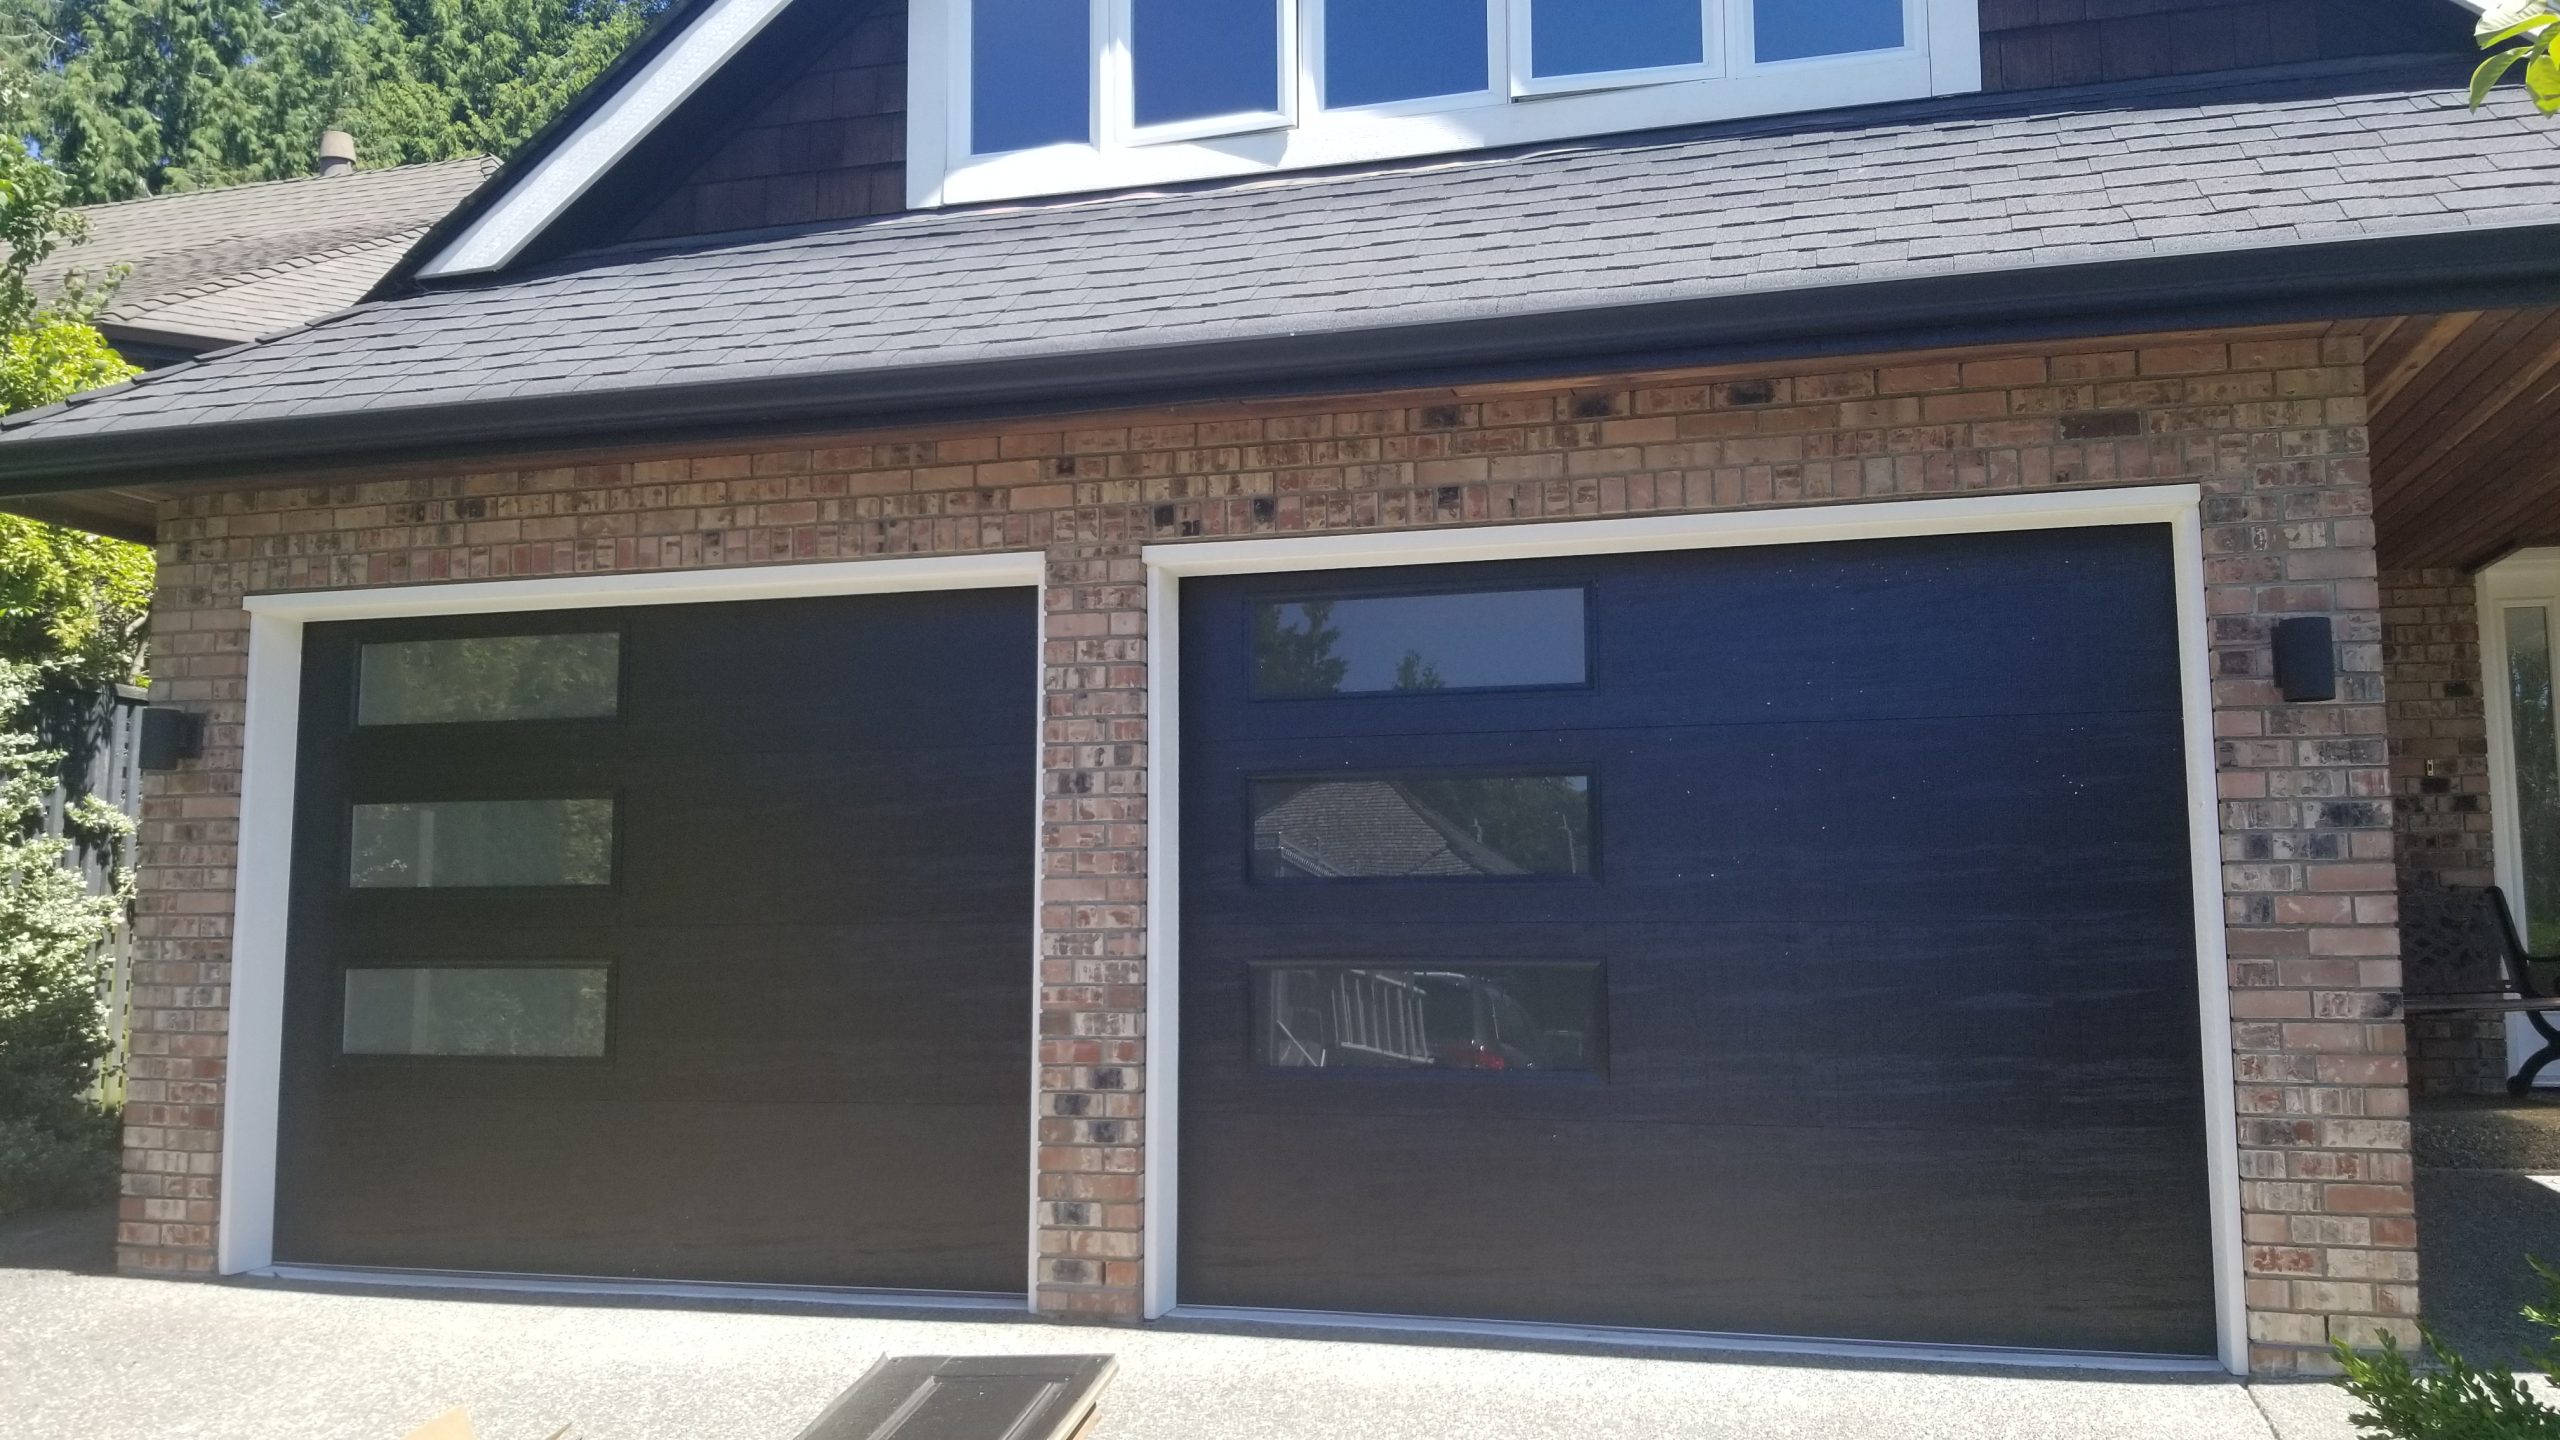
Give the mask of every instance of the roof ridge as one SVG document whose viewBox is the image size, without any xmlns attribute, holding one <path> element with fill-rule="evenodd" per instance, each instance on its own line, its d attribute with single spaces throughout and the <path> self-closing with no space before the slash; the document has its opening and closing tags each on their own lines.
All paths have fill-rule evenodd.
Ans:
<svg viewBox="0 0 2560 1440">
<path fill-rule="evenodd" d="M 167 191 L 120 200 L 96 202 L 74 208 L 85 214 L 157 204 L 240 194 L 247 191 L 365 179 L 477 164 L 484 179 L 498 162 L 495 157 L 476 154 L 367 169 L 359 168 L 341 175 L 326 176 L 314 174 L 242 182 L 237 184 Z"/>
</svg>

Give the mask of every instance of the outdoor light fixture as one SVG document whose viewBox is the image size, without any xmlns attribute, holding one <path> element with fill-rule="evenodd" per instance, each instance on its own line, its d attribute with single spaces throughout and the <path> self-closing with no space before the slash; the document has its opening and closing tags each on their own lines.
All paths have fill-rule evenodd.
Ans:
<svg viewBox="0 0 2560 1440">
<path fill-rule="evenodd" d="M 148 771 L 173 771 L 181 761 L 196 758 L 202 753 L 204 722 L 201 714 L 167 706 L 149 706 L 141 710 L 136 762 L 140 769 Z"/>
<path fill-rule="evenodd" d="M 2332 621 L 2327 617 L 2306 617 L 2285 618 L 2275 624 L 2272 635 L 2274 676 L 2284 699 L 2289 702 L 2335 700 L 2337 691 Z"/>
</svg>

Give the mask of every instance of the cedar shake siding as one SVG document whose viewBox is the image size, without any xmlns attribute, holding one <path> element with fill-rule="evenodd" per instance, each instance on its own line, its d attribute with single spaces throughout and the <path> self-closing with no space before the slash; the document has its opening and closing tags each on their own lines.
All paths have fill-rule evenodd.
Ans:
<svg viewBox="0 0 2560 1440">
<path fill-rule="evenodd" d="M 2360 342 L 2298 330 L 2198 334 L 1251 404 L 1227 403 L 610 457 L 192 491 L 161 502 L 155 698 L 210 716 L 205 756 L 147 783 L 121 1258 L 133 1272 L 210 1274 L 218 1204 L 249 593 L 1021 550 L 1046 554 L 1039 874 L 1037 1087 L 1036 1308 L 1052 1316 L 1128 1321 L 1140 1313 L 1148 1103 L 1148 668 L 1146 544 L 2180 483 L 2199 484 L 2230 992 L 2248 1340 L 2259 1373 L 2320 1369 L 2331 1338 L 2413 1337 L 2417 1300 L 2403 1029 L 2391 1002 L 2398 983 L 2392 769 L 2386 760 L 2385 621 L 2375 573 Z M 2336 621 L 2342 689 L 2334 702 L 2285 704 L 2269 679 L 2269 624 L 2305 613 Z"/>
</svg>

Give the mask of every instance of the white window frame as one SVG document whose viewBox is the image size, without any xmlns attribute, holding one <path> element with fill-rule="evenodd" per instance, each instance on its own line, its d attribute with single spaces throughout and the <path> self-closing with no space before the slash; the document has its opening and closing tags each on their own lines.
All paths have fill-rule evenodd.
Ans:
<svg viewBox="0 0 2560 1440">
<path fill-rule="evenodd" d="M 1101 124 L 1094 132 L 1118 147 L 1149 146 L 1283 129 L 1298 123 L 1300 78 L 1292 58 L 1297 47 L 1298 5 L 1292 0 L 1262 0 L 1273 6 L 1278 30 L 1277 66 L 1273 85 L 1280 104 L 1273 110 L 1240 112 L 1144 126 L 1135 122 L 1135 0 L 1106 0 L 1107 26 L 1100 43 L 1097 86 Z"/>
<path fill-rule="evenodd" d="M 2533 921 L 2524 873 L 2515 727 L 2511 708 L 2507 611 L 2512 608 L 2542 608 L 2550 618 L 2553 642 L 2560 645 L 2560 547 L 2522 550 L 2479 571 L 2474 586 L 2483 673 L 2482 697 L 2489 742 L 2493 879 L 2505 895 L 2520 932 L 2530 938 Z M 2544 1044 L 2521 1014 L 2506 1016 L 2506 1070 L 2511 1074 Z M 2552 1068 L 2537 1078 L 2536 1090 L 2560 1089 L 2560 1068 Z"/>
<path fill-rule="evenodd" d="M 1760 115 L 1817 110 L 1969 92 L 1980 88 L 1978 0 L 1903 0 L 1904 42 L 1899 48 L 1762 63 L 1753 59 L 1753 0 L 1700 0 L 1710 16 L 1706 64 L 1538 80 L 1528 76 L 1528 0 L 1486 0 L 1489 62 L 1486 89 L 1466 94 L 1332 110 L 1322 104 L 1323 0 L 1281 0 L 1283 110 L 1138 128 L 1132 119 L 1133 73 L 1128 41 L 1131 0 L 1095 0 L 1091 47 L 1094 142 L 988 155 L 970 153 L 969 31 L 972 0 L 911 0 L 908 202 L 918 208 L 1221 178 L 1561 140 Z"/>
<path fill-rule="evenodd" d="M 1733 15 L 1749 16 L 1754 0 L 1696 0 L 1701 16 L 1702 60 L 1692 63 L 1544 77 L 1534 75 L 1533 14 L 1537 0 L 1490 0 L 1489 8 L 1498 14 L 1507 8 L 1510 19 L 1510 90 L 1515 97 L 1576 94 L 1722 77 L 1726 55 L 1747 56 L 1750 50 L 1730 44 Z M 1909 11 L 1915 7 L 1905 0 L 1907 40 Z"/>
</svg>

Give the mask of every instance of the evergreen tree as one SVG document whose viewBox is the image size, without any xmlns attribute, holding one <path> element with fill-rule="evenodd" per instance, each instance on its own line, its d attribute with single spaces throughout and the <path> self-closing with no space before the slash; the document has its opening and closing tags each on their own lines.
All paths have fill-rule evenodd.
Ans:
<svg viewBox="0 0 2560 1440">
<path fill-rule="evenodd" d="M 388 165 L 510 151 L 549 121 L 661 13 L 669 0 L 0 0 L 0 68 L 34 78 L 28 101 L 11 123 L 29 147 L 65 175 L 74 204 L 306 175 L 320 130 L 348 129 L 371 164 Z"/>
</svg>

